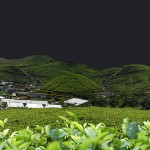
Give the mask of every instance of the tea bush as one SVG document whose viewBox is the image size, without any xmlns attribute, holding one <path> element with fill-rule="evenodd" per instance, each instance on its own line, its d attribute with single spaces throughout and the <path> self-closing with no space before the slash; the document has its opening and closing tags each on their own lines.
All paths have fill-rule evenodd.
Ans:
<svg viewBox="0 0 150 150">
<path fill-rule="evenodd" d="M 78 123 L 78 118 L 71 112 L 66 112 L 70 117 L 66 118 L 62 116 L 58 117 L 64 121 L 64 127 L 58 128 L 52 128 L 50 124 L 44 127 L 37 125 L 32 129 L 30 127 L 17 131 L 16 131 L 9 135 L 9 129 L 4 129 L 5 124 L 7 120 L 6 118 L 4 121 L 0 120 L 0 125 L 1 129 L 0 136 L 0 150 L 5 150 L 3 149 L 10 150 L 124 150 L 128 149 L 139 150 L 143 150 L 150 149 L 150 121 L 144 122 L 143 121 L 143 125 L 139 125 L 135 122 L 131 122 L 127 119 L 123 119 L 122 130 L 123 131 L 119 132 L 114 128 L 108 127 L 103 123 L 99 123 L 98 125 L 94 125 L 89 123 L 82 124 Z"/>
</svg>

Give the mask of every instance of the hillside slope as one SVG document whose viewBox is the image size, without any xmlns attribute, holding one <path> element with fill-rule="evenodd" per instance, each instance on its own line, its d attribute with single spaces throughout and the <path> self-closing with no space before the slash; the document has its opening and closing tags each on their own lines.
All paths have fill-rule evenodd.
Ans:
<svg viewBox="0 0 150 150">
<path fill-rule="evenodd" d="M 26 58 L 7 60 L 9 59 L 0 58 L 0 79 L 2 80 L 18 82 L 22 83 L 27 82 L 37 81 L 38 80 L 41 84 L 42 85 L 46 84 L 47 82 L 57 77 L 65 74 L 70 72 L 84 76 L 92 80 L 103 87 L 110 91 L 119 92 L 127 90 L 131 92 L 131 91 L 135 91 L 141 89 L 145 90 L 147 93 L 150 86 L 150 67 L 148 66 L 137 64 L 126 65 L 121 67 L 115 68 L 109 68 L 98 71 L 86 66 L 86 65 L 82 64 L 70 63 L 66 63 L 58 61 L 48 56 L 42 55 L 31 55 L 33 56 L 25 57 Z"/>
<path fill-rule="evenodd" d="M 37 80 L 42 81 L 44 80 L 46 82 L 47 80 L 45 78 L 37 77 L 36 76 L 31 80 L 32 75 L 25 71 L 25 68 L 31 67 L 38 66 L 54 62 L 55 60 L 52 58 L 48 56 L 42 55 L 33 55 L 24 58 L 18 59 L 8 59 L 0 58 L 0 79 L 3 80 L 17 82 L 23 83 L 26 82 L 32 82 L 32 80 L 35 81 Z M 46 72 L 42 73 L 45 74 L 45 73 Z"/>
<path fill-rule="evenodd" d="M 73 64 L 65 63 L 58 61 L 56 61 L 54 62 L 42 65 L 36 66 L 25 68 L 25 71 L 32 75 L 33 76 L 39 77 L 48 78 L 49 80 L 54 78 L 58 76 L 59 75 L 61 75 L 64 71 L 66 72 L 70 72 L 82 75 L 87 77 L 98 82 L 100 81 L 98 77 L 99 73 L 99 72 L 91 68 L 90 68 L 83 64 Z"/>
<path fill-rule="evenodd" d="M 104 79 L 102 83 L 109 89 L 116 91 L 133 90 L 135 90 L 137 88 L 143 88 L 145 86 L 150 86 L 150 67 L 148 66 L 136 64 L 132 64 L 130 65 L 126 65 L 117 70 L 116 73 L 110 74 L 112 75 L 106 76 L 104 74 L 103 79 Z"/>
</svg>

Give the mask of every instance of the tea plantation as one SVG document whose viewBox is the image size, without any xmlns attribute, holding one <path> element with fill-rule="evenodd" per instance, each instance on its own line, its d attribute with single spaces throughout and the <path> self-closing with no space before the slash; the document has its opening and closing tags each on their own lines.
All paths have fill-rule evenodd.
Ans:
<svg viewBox="0 0 150 150">
<path fill-rule="evenodd" d="M 0 150 L 64 150 L 130 150 L 146 150 L 150 149 L 150 133 L 149 135 L 150 127 L 150 121 L 140 121 L 149 119 L 148 115 L 149 111 L 139 111 L 141 110 L 127 108 L 123 109 L 119 109 L 88 107 L 86 108 L 82 108 L 56 109 L 17 109 L 7 110 L 1 111 L 1 118 L 8 117 L 12 120 L 9 123 L 7 119 L 0 120 Z M 122 119 L 125 117 L 129 117 L 133 120 L 131 122 L 128 118 Z M 59 121 L 57 115 L 63 115 L 59 117 Z M 21 129 L 14 131 L 13 133 L 13 129 Z M 119 127 L 120 131 L 115 130 Z M 35 124 L 39 124 L 40 125 L 32 126 Z M 29 125 L 31 127 L 23 127 Z M 99 125 L 94 123 L 99 122 Z M 123 119 L 123 123 L 120 123 L 121 121 Z M 78 114 L 77 117 L 74 113 Z M 9 126 L 11 130 L 9 128 L 5 128 Z"/>
<path fill-rule="evenodd" d="M 114 108 L 94 107 L 75 107 L 77 108 L 72 108 L 54 109 L 50 108 L 42 109 L 11 109 L 1 110 L 0 113 L 0 120 L 5 120 L 3 119 L 8 118 L 8 121 L 5 127 L 11 129 L 11 131 L 19 130 L 20 129 L 25 128 L 28 126 L 32 127 L 34 125 L 40 125 L 44 126 L 48 124 L 49 124 L 54 128 L 58 127 L 62 127 L 62 120 L 57 116 L 63 116 L 67 118 L 68 117 L 66 113 L 64 112 L 68 111 L 72 112 L 76 115 L 77 115 L 79 119 L 79 123 L 83 124 L 84 122 L 90 123 L 88 122 L 95 124 L 95 125 L 101 122 L 105 123 L 108 127 L 113 127 L 118 129 L 119 130 L 121 129 L 121 125 L 124 118 L 128 118 L 132 121 L 135 121 L 140 124 L 144 121 L 150 120 L 150 110 L 141 110 L 133 108 Z"/>
</svg>

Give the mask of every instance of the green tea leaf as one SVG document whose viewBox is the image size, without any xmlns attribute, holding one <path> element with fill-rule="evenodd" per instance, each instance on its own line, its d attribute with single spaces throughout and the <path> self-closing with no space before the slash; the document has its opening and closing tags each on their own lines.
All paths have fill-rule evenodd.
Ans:
<svg viewBox="0 0 150 150">
<path fill-rule="evenodd" d="M 49 144 L 47 148 L 45 149 L 48 150 L 61 150 L 60 146 L 58 142 L 54 142 L 50 144 Z"/>
<path fill-rule="evenodd" d="M 86 129 L 85 127 L 85 132 L 88 137 L 91 138 L 95 138 L 96 136 L 95 130 L 92 129 L 94 128 L 88 127 Z"/>
<path fill-rule="evenodd" d="M 65 112 L 73 119 L 75 120 L 73 121 L 78 121 L 78 118 L 77 117 L 74 113 L 67 111 Z"/>
<path fill-rule="evenodd" d="M 130 122 L 132 123 L 128 124 L 127 131 L 126 130 L 127 135 L 130 139 L 134 139 L 137 138 L 138 126 L 139 125 L 135 122 Z"/>
</svg>

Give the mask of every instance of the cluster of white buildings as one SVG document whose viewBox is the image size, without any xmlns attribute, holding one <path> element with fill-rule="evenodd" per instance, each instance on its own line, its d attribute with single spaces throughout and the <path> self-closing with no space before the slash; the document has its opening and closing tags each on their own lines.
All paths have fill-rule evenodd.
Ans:
<svg viewBox="0 0 150 150">
<path fill-rule="evenodd" d="M 6 105 L 6 107 L 11 107 L 16 108 L 14 107 L 19 108 L 17 107 L 22 108 L 62 108 L 62 106 L 60 105 L 52 105 L 50 104 L 46 101 L 42 101 L 28 100 L 21 100 L 7 99 L 3 98 L 5 97 L 0 97 L 0 101 L 1 103 Z"/>
<path fill-rule="evenodd" d="M 5 97 L 0 96 L 0 101 L 1 105 L 5 105 L 5 107 L 20 108 L 62 108 L 62 106 L 60 105 L 50 104 L 46 101 L 32 100 L 23 100 L 7 99 L 3 98 Z M 71 98 L 73 99 L 70 99 L 66 101 L 64 101 L 65 104 L 69 104 L 77 106 L 88 102 L 88 100 L 86 100 L 75 98 Z"/>
</svg>

